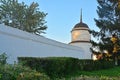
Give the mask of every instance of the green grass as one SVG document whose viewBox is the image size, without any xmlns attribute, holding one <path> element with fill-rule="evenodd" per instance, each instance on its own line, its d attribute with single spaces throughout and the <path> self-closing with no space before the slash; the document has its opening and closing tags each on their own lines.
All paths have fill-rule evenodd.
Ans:
<svg viewBox="0 0 120 80">
<path fill-rule="evenodd" d="M 94 76 L 106 76 L 115 77 L 119 77 L 120 75 L 120 67 L 114 67 L 114 68 L 102 70 L 94 71 L 87 72 L 89 71 L 84 71 L 78 72 L 77 76 L 78 75 L 82 74 L 81 75 Z"/>
<path fill-rule="evenodd" d="M 101 70 L 95 71 L 81 71 L 73 75 L 69 75 L 65 77 L 67 78 L 61 79 L 59 80 L 80 80 L 77 78 L 80 78 L 82 76 L 89 76 L 87 77 L 92 78 L 96 77 L 99 79 L 97 80 L 118 80 L 119 77 L 120 79 L 120 67 L 113 67 L 115 68 Z M 111 79 L 100 79 L 102 78 L 113 78 Z M 71 79 L 71 78 L 75 78 L 76 79 Z M 90 80 L 92 80 L 91 78 Z M 118 79 L 116 79 L 116 78 L 117 78 Z"/>
</svg>

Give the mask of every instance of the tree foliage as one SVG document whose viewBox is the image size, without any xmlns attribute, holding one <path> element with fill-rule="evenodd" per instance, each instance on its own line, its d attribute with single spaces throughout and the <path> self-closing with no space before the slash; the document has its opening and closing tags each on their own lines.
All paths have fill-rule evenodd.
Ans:
<svg viewBox="0 0 120 80">
<path fill-rule="evenodd" d="M 96 43 L 95 41 L 91 41 L 93 45 L 93 47 L 97 47 L 100 51 L 100 52 L 104 52 L 102 51 L 106 50 L 110 53 L 112 53 L 113 49 L 113 44 L 111 40 L 110 41 L 112 34 L 116 34 L 118 37 L 119 39 L 120 37 L 120 10 L 118 2 L 118 0 L 97 0 L 97 1 L 99 5 L 97 7 L 97 13 L 99 17 L 98 19 L 94 19 L 96 23 L 96 25 L 99 29 L 101 31 L 96 31 L 92 30 L 91 33 L 93 36 L 99 40 L 100 41 Z"/>
<path fill-rule="evenodd" d="M 38 6 L 39 7 L 38 3 L 34 3 L 34 2 L 29 5 L 29 6 L 24 3 L 25 2 L 19 3 L 18 0 L 0 0 L 0 22 L 5 24 L 6 25 L 16 28 L 21 29 L 21 30 L 36 34 L 40 35 L 38 34 L 45 32 L 43 31 L 47 29 L 47 28 L 45 24 L 46 23 L 45 18 L 47 14 L 43 12 L 39 11 L 39 10 Z"/>
<path fill-rule="evenodd" d="M 7 63 L 7 54 L 6 53 L 2 53 L 1 55 L 0 53 L 0 64 L 4 65 L 5 64 Z"/>
</svg>

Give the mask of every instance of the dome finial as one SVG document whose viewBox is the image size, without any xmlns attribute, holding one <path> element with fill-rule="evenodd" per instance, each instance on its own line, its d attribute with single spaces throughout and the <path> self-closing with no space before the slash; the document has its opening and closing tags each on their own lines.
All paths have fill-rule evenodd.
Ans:
<svg viewBox="0 0 120 80">
<path fill-rule="evenodd" d="M 82 7 L 81 9 L 81 13 L 80 18 L 80 22 L 82 22 Z"/>
</svg>

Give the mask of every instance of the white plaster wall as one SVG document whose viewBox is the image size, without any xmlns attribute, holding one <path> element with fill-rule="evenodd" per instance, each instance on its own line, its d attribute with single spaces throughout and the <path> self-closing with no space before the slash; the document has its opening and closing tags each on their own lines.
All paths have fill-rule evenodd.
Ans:
<svg viewBox="0 0 120 80">
<path fill-rule="evenodd" d="M 76 46 L 82 48 L 84 51 L 84 57 L 85 55 L 87 59 L 92 59 L 92 54 L 90 50 L 91 45 L 92 47 L 91 43 L 87 42 L 78 42 L 74 43 L 70 43 L 70 45 Z"/>
<path fill-rule="evenodd" d="M 84 50 L 82 48 L 69 45 L 70 44 L 66 44 L 59 42 L 46 38 L 42 36 L 39 36 L 35 35 L 19 30 L 18 29 L 6 26 L 4 24 L 0 24 L 0 54 L 4 52 L 7 53 L 8 57 L 9 57 L 8 62 L 10 63 L 14 63 L 12 62 L 17 61 L 17 57 L 22 57 L 20 56 L 29 57 L 56 57 L 54 56 L 61 57 L 73 57 L 82 59 L 86 59 L 88 57 L 84 54 Z"/>
<path fill-rule="evenodd" d="M 72 38 L 71 41 L 76 41 L 80 40 L 81 33 L 80 30 L 74 30 L 73 32 L 72 30 L 71 37 Z"/>
<path fill-rule="evenodd" d="M 76 30 L 72 31 L 72 35 L 71 38 L 72 36 L 72 41 L 90 41 L 90 32 L 89 34 L 88 30 Z"/>
</svg>

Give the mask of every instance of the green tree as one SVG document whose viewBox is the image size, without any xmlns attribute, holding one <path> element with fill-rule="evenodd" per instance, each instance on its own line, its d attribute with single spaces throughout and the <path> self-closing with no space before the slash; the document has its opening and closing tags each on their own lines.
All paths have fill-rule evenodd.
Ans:
<svg viewBox="0 0 120 80">
<path fill-rule="evenodd" d="M 111 40 L 110 41 L 112 34 L 116 34 L 118 37 L 119 39 L 120 37 L 120 11 L 118 3 L 118 0 L 97 0 L 97 1 L 99 5 L 97 7 L 97 13 L 99 17 L 98 19 L 94 19 L 96 23 L 96 25 L 99 29 L 99 31 L 96 31 L 92 30 L 91 33 L 93 36 L 99 40 L 99 42 L 91 41 L 93 45 L 93 47 L 97 47 L 101 53 L 105 52 L 103 51 L 106 50 L 110 53 L 112 53 L 113 49 L 113 44 Z"/>
<path fill-rule="evenodd" d="M 6 25 L 16 28 L 20 29 L 24 31 L 25 31 L 39 35 L 41 34 L 39 33 L 44 33 L 44 30 L 48 29 L 46 28 L 48 27 L 44 24 L 46 23 L 45 18 L 47 14 L 43 12 L 39 11 L 39 10 L 38 6 L 39 7 L 38 3 L 34 3 L 34 1 L 31 5 L 30 3 L 30 6 L 26 5 L 24 2 L 20 3 L 19 4 L 18 0 L 0 0 L 0 22 L 5 24 Z"/>
<path fill-rule="evenodd" d="M 0 53 L 0 64 L 4 65 L 5 64 L 7 63 L 7 54 L 6 53 L 2 53 L 1 55 Z"/>
</svg>

